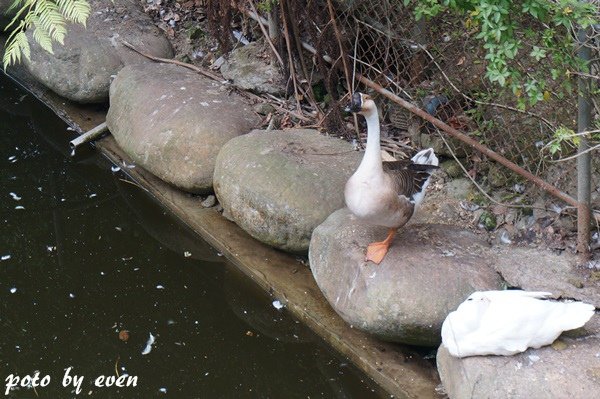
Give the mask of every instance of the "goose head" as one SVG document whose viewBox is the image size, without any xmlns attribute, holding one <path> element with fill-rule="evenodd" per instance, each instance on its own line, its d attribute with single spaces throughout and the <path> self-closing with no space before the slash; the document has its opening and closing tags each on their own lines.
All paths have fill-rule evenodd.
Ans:
<svg viewBox="0 0 600 399">
<path fill-rule="evenodd" d="M 349 105 L 346 109 L 346 111 L 360 114 L 366 116 L 371 114 L 377 110 L 376 105 L 372 98 L 369 95 L 357 92 L 352 95 Z"/>
</svg>

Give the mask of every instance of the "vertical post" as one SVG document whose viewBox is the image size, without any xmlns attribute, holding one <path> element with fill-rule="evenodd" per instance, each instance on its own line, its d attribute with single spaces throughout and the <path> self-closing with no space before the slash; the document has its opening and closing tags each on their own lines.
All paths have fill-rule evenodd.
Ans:
<svg viewBox="0 0 600 399">
<path fill-rule="evenodd" d="M 280 39 L 281 35 L 280 34 L 279 18 L 278 9 L 274 4 L 268 14 L 268 30 L 269 36 L 274 44 L 277 50 L 281 53 Z"/>
<path fill-rule="evenodd" d="M 587 262 L 591 256 L 589 242 L 590 238 L 591 194 L 591 152 L 584 152 L 589 149 L 589 141 L 587 135 L 581 135 L 578 150 L 579 156 L 577 157 L 578 209 L 578 218 L 577 227 L 578 231 L 577 248 L 581 263 Z M 580 75 L 578 78 L 578 133 L 584 132 L 589 130 L 591 126 L 591 120 L 592 108 L 590 99 L 589 82 L 589 78 Z M 588 65 L 591 58 L 591 48 L 587 45 L 588 35 L 588 30 L 584 29 L 579 29 L 578 34 L 578 57 Z"/>
</svg>

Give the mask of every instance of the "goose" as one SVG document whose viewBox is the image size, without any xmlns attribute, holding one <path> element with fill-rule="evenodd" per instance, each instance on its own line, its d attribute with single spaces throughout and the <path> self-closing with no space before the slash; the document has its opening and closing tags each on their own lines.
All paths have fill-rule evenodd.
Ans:
<svg viewBox="0 0 600 399">
<path fill-rule="evenodd" d="M 442 325 L 442 344 L 452 356 L 461 357 L 488 355 L 512 355 L 523 352 L 529 348 L 538 348 L 551 344 L 562 332 L 582 327 L 595 314 L 595 306 L 579 302 L 561 302 L 545 300 L 553 294 L 546 292 L 531 292 L 519 290 L 507 290 L 503 291 L 478 291 L 469 296 L 457 309 L 448 315 Z"/>
<path fill-rule="evenodd" d="M 380 131 L 378 111 L 375 103 L 370 96 L 362 93 L 354 93 L 349 106 L 347 110 L 364 116 L 367 123 L 367 144 L 363 158 L 358 168 L 346 183 L 344 194 L 347 207 L 358 219 L 370 224 L 389 228 L 387 236 L 384 241 L 368 244 L 365 260 L 378 264 L 383 260 L 395 235 L 397 230 L 408 222 L 422 201 L 432 171 L 438 168 L 438 160 L 432 148 L 420 151 L 410 160 L 383 162 L 381 154 L 380 141 Z"/>
</svg>

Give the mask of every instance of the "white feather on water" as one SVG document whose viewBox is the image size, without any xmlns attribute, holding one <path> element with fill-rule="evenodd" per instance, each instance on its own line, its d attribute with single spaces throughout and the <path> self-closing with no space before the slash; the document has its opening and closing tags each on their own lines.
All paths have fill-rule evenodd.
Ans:
<svg viewBox="0 0 600 399">
<path fill-rule="evenodd" d="M 154 337 L 152 333 L 149 333 L 149 337 L 147 341 L 146 345 L 142 352 L 142 355 L 146 355 L 150 353 L 152 349 L 152 345 L 154 344 L 155 340 L 155 335 Z"/>
</svg>

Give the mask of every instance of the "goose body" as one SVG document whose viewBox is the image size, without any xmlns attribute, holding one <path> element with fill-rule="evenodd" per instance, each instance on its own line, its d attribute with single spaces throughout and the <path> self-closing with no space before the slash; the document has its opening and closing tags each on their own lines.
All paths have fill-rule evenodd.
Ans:
<svg viewBox="0 0 600 399">
<path fill-rule="evenodd" d="M 475 292 L 454 311 L 447 316 L 442 326 L 442 343 L 454 357 L 463 357 L 485 355 L 511 355 L 525 351 L 528 347 L 537 348 L 551 344 L 562 332 L 582 327 L 595 313 L 594 306 L 580 302 L 560 302 L 544 300 L 552 295 L 546 292 L 529 292 L 517 290 L 508 290 L 504 291 L 493 291 Z"/>
<path fill-rule="evenodd" d="M 403 161 L 383 162 L 381 155 L 379 118 L 376 105 L 369 96 L 359 93 L 354 93 L 349 111 L 362 114 L 366 118 L 368 133 L 365 154 L 358 168 L 348 181 L 345 187 L 345 199 L 347 207 L 358 218 L 370 224 L 389 228 L 387 237 L 385 241 L 369 244 L 366 259 L 379 264 L 385 255 L 396 231 L 408 222 L 423 199 L 432 171 L 438 167 L 438 160 L 431 148 L 419 152 L 410 160 Z"/>
</svg>

